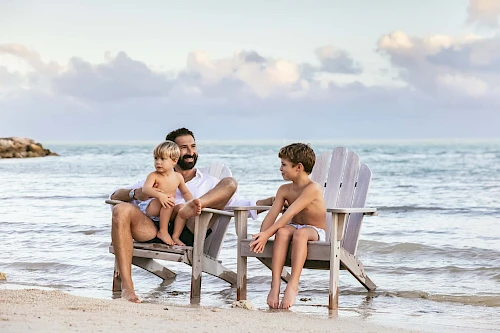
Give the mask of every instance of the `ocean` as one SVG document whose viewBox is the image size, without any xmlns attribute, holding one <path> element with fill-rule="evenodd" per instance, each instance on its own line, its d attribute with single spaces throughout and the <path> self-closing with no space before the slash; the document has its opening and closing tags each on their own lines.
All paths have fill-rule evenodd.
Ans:
<svg viewBox="0 0 500 333">
<path fill-rule="evenodd" d="M 337 146 L 344 146 L 356 152 L 374 173 L 366 206 L 378 208 L 379 216 L 365 218 L 361 232 L 358 253 L 368 275 L 379 288 L 370 294 L 347 272 L 341 271 L 340 282 L 339 315 L 357 317 L 394 326 L 443 332 L 498 332 L 500 325 L 500 141 L 486 141 L 342 142 L 333 140 L 310 143 L 317 154 Z M 113 190 L 142 180 L 153 168 L 152 151 L 156 142 L 140 143 L 52 143 L 43 145 L 61 156 L 30 159 L 0 159 L 0 272 L 6 273 L 9 282 L 0 284 L 0 288 L 31 287 L 56 289 L 77 295 L 112 299 L 111 286 L 115 256 L 109 254 L 111 213 L 104 201 Z M 282 182 L 277 152 L 286 142 L 219 142 L 199 141 L 198 146 L 198 167 L 217 162 L 226 163 L 239 183 L 239 192 L 242 197 L 263 198 L 273 195 Z M 145 302 L 189 304 L 190 267 L 183 264 L 164 262 L 179 275 L 170 284 L 162 284 L 160 279 L 137 268 L 133 270 L 136 292 Z M 297 303 L 291 310 L 317 316 L 328 316 L 328 271 L 303 270 Z M 271 277 L 270 270 L 251 257 L 248 270 L 248 298 L 258 309 L 267 310 L 266 299 Z M 201 306 L 229 307 L 236 296 L 236 290 L 218 279 L 203 275 Z M 234 227 L 231 223 L 220 258 L 227 267 L 236 269 L 236 239 Z M 256 221 L 250 220 L 249 233 L 258 232 L 263 215 Z"/>
</svg>

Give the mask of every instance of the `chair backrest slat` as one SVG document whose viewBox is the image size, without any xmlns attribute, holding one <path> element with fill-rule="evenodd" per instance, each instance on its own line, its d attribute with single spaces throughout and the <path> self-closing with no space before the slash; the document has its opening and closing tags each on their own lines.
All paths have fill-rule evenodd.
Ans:
<svg viewBox="0 0 500 333">
<path fill-rule="evenodd" d="M 320 184 L 324 188 L 326 185 L 326 179 L 330 165 L 331 158 L 330 157 L 331 153 L 328 151 L 324 151 L 321 155 L 317 156 L 316 161 L 310 176 L 311 180 L 312 180 Z"/>
<path fill-rule="evenodd" d="M 337 207 L 337 201 L 339 197 L 344 169 L 347 156 L 348 152 L 347 148 L 337 147 L 333 151 L 330 162 L 330 166 L 327 170 L 326 186 L 324 190 L 324 195 L 325 203 L 327 208 L 333 208 Z M 331 229 L 331 215 L 327 213 L 326 228 L 326 241 L 329 241 L 330 237 Z"/>
<path fill-rule="evenodd" d="M 357 248 L 359 240 L 359 235 L 364 215 L 360 213 L 350 214 L 345 230 L 342 247 L 350 253 L 356 255 Z M 371 180 L 371 171 L 367 165 L 361 164 L 357 184 L 354 195 L 354 199 L 352 205 L 353 208 L 361 208 L 365 207 L 369 187 Z"/>
</svg>

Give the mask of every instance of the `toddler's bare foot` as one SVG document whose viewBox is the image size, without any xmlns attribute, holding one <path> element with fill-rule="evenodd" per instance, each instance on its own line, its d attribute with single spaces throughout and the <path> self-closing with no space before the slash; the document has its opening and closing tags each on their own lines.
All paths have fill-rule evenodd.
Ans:
<svg viewBox="0 0 500 333">
<path fill-rule="evenodd" d="M 197 198 L 195 198 L 186 203 L 178 212 L 178 216 L 183 219 L 187 219 L 198 215 L 201 214 L 201 209 L 202 209 L 201 205 L 201 201 Z"/>
<path fill-rule="evenodd" d="M 271 288 L 267 298 L 267 303 L 270 308 L 277 309 L 279 306 L 279 288 Z"/>
<path fill-rule="evenodd" d="M 280 307 L 282 309 L 288 309 L 294 304 L 296 297 L 298 294 L 298 288 L 295 288 L 289 285 L 288 284 L 285 290 L 283 298 L 281 302 Z"/>
<path fill-rule="evenodd" d="M 183 246 L 185 246 L 185 242 L 184 244 L 178 237 L 172 237 L 172 239 L 176 245 Z"/>
<path fill-rule="evenodd" d="M 175 244 L 168 232 L 164 231 L 158 231 L 157 236 L 160 239 L 165 243 L 168 245 L 175 245 Z"/>
<path fill-rule="evenodd" d="M 123 289 L 121 294 L 122 298 L 134 303 L 141 303 L 140 299 L 137 296 L 134 291 L 135 290 L 131 290 Z"/>
</svg>

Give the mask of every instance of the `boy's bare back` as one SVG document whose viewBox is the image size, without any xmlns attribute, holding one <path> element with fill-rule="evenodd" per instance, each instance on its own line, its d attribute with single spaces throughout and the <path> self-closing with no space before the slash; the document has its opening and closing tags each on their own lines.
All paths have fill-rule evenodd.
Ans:
<svg viewBox="0 0 500 333">
<path fill-rule="evenodd" d="M 284 198 L 290 206 L 302 195 L 307 195 L 310 199 L 312 195 L 312 201 L 304 208 L 294 216 L 291 222 L 298 224 L 302 224 L 317 227 L 322 229 L 326 229 L 326 206 L 323 197 L 322 187 L 317 183 L 311 180 L 310 183 L 301 188 L 299 188 L 292 183 L 282 185 L 278 191 L 281 191 Z"/>
</svg>

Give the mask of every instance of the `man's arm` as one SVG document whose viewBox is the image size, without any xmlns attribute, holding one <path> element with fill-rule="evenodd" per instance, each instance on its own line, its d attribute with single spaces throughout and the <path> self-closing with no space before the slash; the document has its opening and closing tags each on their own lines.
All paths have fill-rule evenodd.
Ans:
<svg viewBox="0 0 500 333">
<path fill-rule="evenodd" d="M 131 189 L 117 189 L 112 195 L 111 193 L 110 199 L 113 200 L 118 200 L 126 202 L 129 202 L 133 200 L 129 195 Z M 137 191 L 140 189 L 137 189 L 136 188 L 134 197 L 137 198 Z"/>
</svg>

